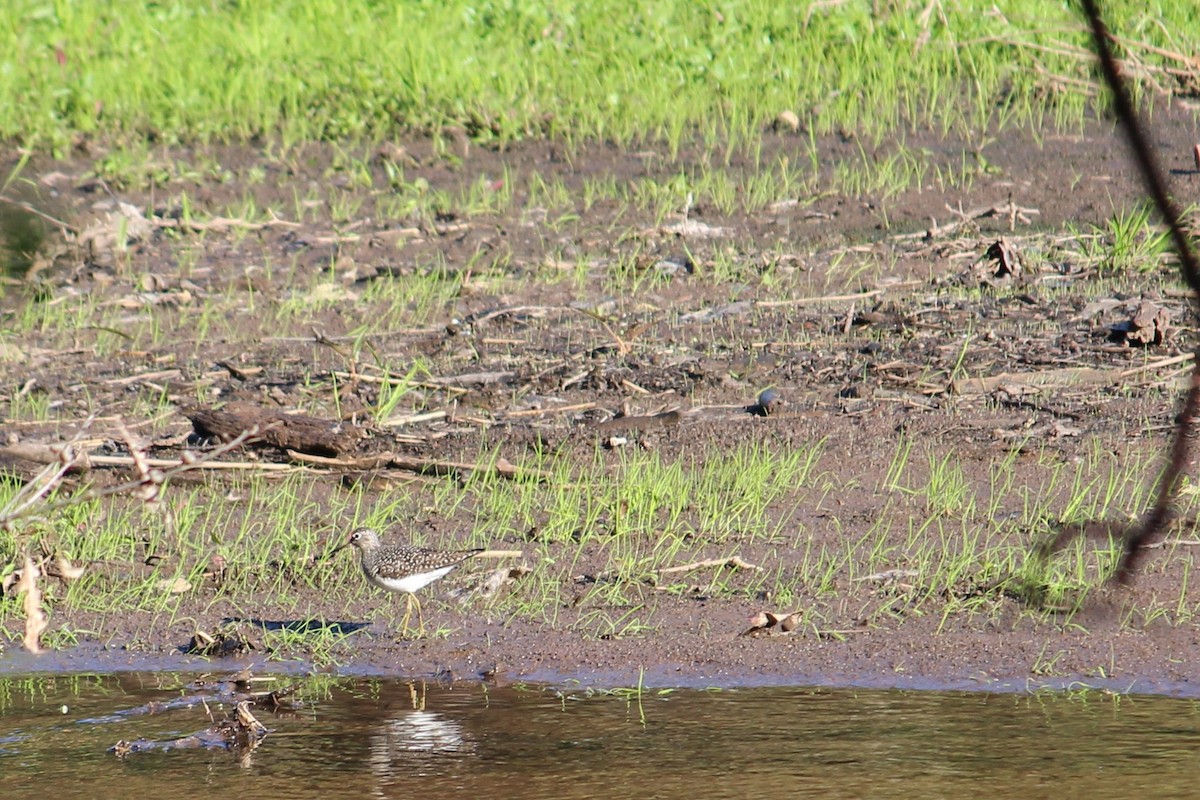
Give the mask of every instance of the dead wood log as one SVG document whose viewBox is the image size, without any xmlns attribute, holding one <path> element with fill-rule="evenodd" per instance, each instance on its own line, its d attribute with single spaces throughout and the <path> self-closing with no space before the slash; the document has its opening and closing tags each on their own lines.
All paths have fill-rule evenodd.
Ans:
<svg viewBox="0 0 1200 800">
<path fill-rule="evenodd" d="M 333 458 L 354 450 L 364 431 L 359 427 L 337 420 L 329 420 L 302 414 L 290 414 L 245 403 L 231 403 L 220 409 L 195 408 L 184 412 L 191 422 L 197 435 L 215 438 L 223 442 L 231 441 L 256 425 L 261 432 L 248 444 L 260 442 L 280 449 Z"/>
</svg>

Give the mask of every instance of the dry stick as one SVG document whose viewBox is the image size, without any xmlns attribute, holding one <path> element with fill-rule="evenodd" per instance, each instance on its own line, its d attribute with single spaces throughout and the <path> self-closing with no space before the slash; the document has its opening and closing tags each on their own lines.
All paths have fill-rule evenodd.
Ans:
<svg viewBox="0 0 1200 800">
<path fill-rule="evenodd" d="M 492 559 L 513 558 L 519 558 L 524 556 L 523 551 L 517 550 L 485 550 L 474 554 L 474 558 L 488 558 Z"/>
<path fill-rule="evenodd" d="M 427 422 L 446 418 L 447 412 L 443 410 L 435 411 L 401 417 L 390 418 L 379 423 L 382 427 L 399 427 L 422 422 Z"/>
<path fill-rule="evenodd" d="M 734 556 L 726 558 L 713 558 L 673 567 L 667 567 L 656 570 L 659 574 L 666 574 L 686 572 L 705 567 L 731 567 L 763 571 L 763 568 L 745 561 L 738 556 Z"/>
<path fill-rule="evenodd" d="M 1114 110 L 1121 120 L 1147 191 L 1167 226 L 1180 261 L 1181 274 L 1197 300 L 1194 310 L 1200 318 L 1200 264 L 1182 227 L 1181 216 L 1168 194 L 1164 178 L 1149 146 L 1111 48 L 1112 38 L 1100 16 L 1096 0 L 1081 0 L 1094 39 L 1102 74 L 1112 93 Z M 1169 516 L 1174 495 L 1187 461 L 1190 442 L 1188 434 L 1200 404 L 1200 361 L 1197 361 L 1182 407 L 1167 463 L 1157 489 L 1154 506 L 1140 524 L 1124 535 L 1124 551 L 1115 572 L 1115 579 L 1121 583 L 1129 583 L 1135 575 L 1144 545 L 1161 535 Z"/>
<path fill-rule="evenodd" d="M 999 43 L 1022 49 L 1044 52 L 1048 54 L 1083 60 L 1091 58 L 1091 54 L 1085 49 L 1059 41 L 1054 41 L 1048 45 L 1002 37 L 993 36 L 978 38 L 961 43 L 964 47 L 976 44 Z M 1194 60 L 1178 52 L 1164 49 L 1145 42 L 1110 35 L 1110 38 L 1123 46 L 1131 53 L 1137 50 L 1142 50 L 1185 65 L 1194 64 Z M 1197 75 L 1197 71 L 1146 64 L 1139 60 L 1138 65 L 1141 70 L 1178 77 L 1193 77 Z M 1077 79 L 1068 79 L 1073 82 L 1086 83 Z"/>
<path fill-rule="evenodd" d="M 819 296 L 773 301 L 754 301 L 755 307 L 766 308 L 785 307 L 798 305 L 841 302 L 855 302 L 859 300 L 872 298 L 883 294 L 883 290 L 872 290 L 864 292 L 851 294 Z"/>
<path fill-rule="evenodd" d="M 142 381 L 146 381 L 157 380 L 181 377 L 182 373 L 180 369 L 165 370 L 143 373 L 117 378 L 109 379 L 105 381 L 105 385 L 118 386 L 130 385 Z"/>
<path fill-rule="evenodd" d="M 176 475 L 192 470 L 212 467 L 212 460 L 238 447 L 261 433 L 259 426 L 253 426 L 234 439 L 199 457 L 188 451 L 181 460 L 168 462 L 172 465 L 154 478 L 164 481 Z M 41 507 L 43 514 L 89 501 L 138 489 L 146 484 L 140 479 L 101 489 L 91 489 L 56 502 Z M 11 529 L 12 522 L 26 514 L 32 506 L 32 502 L 26 502 L 18 508 L 0 509 L 0 529 Z M 63 469 L 59 469 L 49 483 L 36 493 L 38 497 L 54 487 L 65 471 L 80 457 L 64 449 Z M 152 467 L 157 460 L 147 459 L 147 463 Z M 125 463 L 132 464 L 134 459 L 130 458 Z M 34 480 L 40 480 L 45 470 Z"/>
<path fill-rule="evenodd" d="M 600 314 L 591 311 L 587 309 L 571 307 L 573 310 L 598 322 L 607 332 L 617 346 L 618 354 L 622 356 L 626 355 L 632 351 L 632 341 L 637 338 L 637 334 L 631 337 L 628 342 L 615 332 L 615 331 L 604 319 Z"/>
<path fill-rule="evenodd" d="M 103 440 L 73 440 L 66 445 L 13 445 L 0 447 L 0 455 L 13 457 L 23 460 L 47 465 L 43 470 L 53 471 L 64 463 L 68 471 L 74 468 L 84 472 L 96 467 L 137 466 L 133 456 L 100 456 L 87 453 L 80 449 L 90 441 L 96 444 Z M 289 471 L 300 471 L 304 468 L 284 463 L 233 461 L 197 461 L 191 465 L 191 469 L 206 470 Z M 176 459 L 143 458 L 145 465 L 154 468 L 171 468 L 179 465 L 180 461 Z M 40 472 L 26 486 L 37 486 L 42 479 Z M 69 451 L 69 455 L 64 457 L 62 453 Z"/>
<path fill-rule="evenodd" d="M 93 420 L 89 417 L 70 441 L 60 449 L 55 458 L 17 492 L 4 507 L 0 507 L 0 527 L 8 527 L 8 521 L 20 517 L 40 499 L 47 494 L 61 481 L 63 476 L 80 460 L 74 449 Z"/>
<path fill-rule="evenodd" d="M 565 413 L 576 411 L 588 410 L 597 407 L 597 402 L 586 402 L 577 404 L 553 408 L 531 409 L 512 411 L 506 413 L 504 418 L 516 418 L 542 416 Z"/>
<path fill-rule="evenodd" d="M 41 211 L 29 204 L 24 202 L 6 197 L 0 193 L 0 201 L 19 208 L 44 220 L 56 226 L 62 230 L 74 233 L 79 233 L 80 229 Z"/>
<path fill-rule="evenodd" d="M 1040 209 L 1017 206 L 1011 199 L 1003 204 L 998 203 L 988 206 L 979 206 L 966 211 L 945 206 L 948 211 L 959 218 L 957 221 L 938 226 L 936 219 L 931 217 L 932 224 L 929 229 L 912 233 L 895 235 L 889 238 L 894 241 L 910 241 L 921 240 L 934 236 L 942 236 L 951 234 L 969 223 L 981 218 L 1006 215 L 1012 220 L 1019 220 L 1026 224 L 1029 223 L 1028 215 L 1040 215 Z"/>
<path fill-rule="evenodd" d="M 1187 361 L 1191 361 L 1196 357 L 1196 353 L 1186 353 L 1180 355 L 1166 358 L 1125 370 L 1120 373 L 1120 378 L 1125 378 L 1148 371 L 1155 371 L 1162 368 Z"/>
<path fill-rule="evenodd" d="M 187 229 L 195 232 L 216 231 L 221 231 L 233 228 L 241 228 L 249 230 L 259 230 L 275 226 L 280 226 L 294 228 L 302 228 L 303 224 L 284 220 L 274 217 L 269 221 L 258 223 L 238 218 L 215 217 L 207 221 L 189 221 L 153 216 L 150 221 L 155 227 L 174 229 Z"/>
<path fill-rule="evenodd" d="M 187 465 L 189 470 L 238 470 L 267 472 L 274 471 L 283 472 L 287 471 L 298 472 L 304 468 L 291 464 L 268 462 L 223 461 L 212 461 L 204 460 Z M 87 461 L 94 466 L 136 466 L 135 458 L 124 456 L 89 456 Z M 152 468 L 173 468 L 181 463 L 176 459 L 142 458 L 145 465 Z"/>
<path fill-rule="evenodd" d="M 1169 539 L 1159 542 L 1143 545 L 1143 549 L 1158 549 L 1170 545 L 1188 547 L 1195 547 L 1200 546 L 1200 540 Z"/>
</svg>

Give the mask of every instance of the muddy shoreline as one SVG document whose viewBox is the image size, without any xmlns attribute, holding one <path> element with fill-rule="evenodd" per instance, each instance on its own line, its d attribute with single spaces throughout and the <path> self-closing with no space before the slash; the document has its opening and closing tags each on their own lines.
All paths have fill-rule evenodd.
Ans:
<svg viewBox="0 0 1200 800">
<path fill-rule="evenodd" d="M 0 675 L 124 672 L 128 671 L 231 672 L 248 667 L 257 673 L 307 674 L 312 673 L 458 682 L 537 683 L 555 686 L 605 689 L 641 685 L 654 688 L 749 688 L 759 686 L 806 686 L 1014 692 L 1093 689 L 1121 693 L 1200 697 L 1195 666 L 1179 656 L 1197 647 L 1195 631 L 1164 625 L 1136 632 L 1122 631 L 1116 602 L 1102 603 L 1075 619 L 1070 633 L 1025 625 L 1009 631 L 966 624 L 938 631 L 923 623 L 909 623 L 897 630 L 866 630 L 837 639 L 798 635 L 703 635 L 690 631 L 603 642 L 525 624 L 502 626 L 482 619 L 435 638 L 403 640 L 387 633 L 387 622 L 366 625 L 348 636 L 327 661 L 315 664 L 302 655 L 252 650 L 243 655 L 209 658 L 185 654 L 191 629 L 183 626 L 158 633 L 160 641 L 179 640 L 178 645 L 150 646 L 141 635 L 136 643 L 120 644 L 118 636 L 105 646 L 90 643 L 33 656 L 13 647 L 0 656 Z M 707 626 L 723 621 L 736 624 L 739 608 L 726 606 L 670 615 L 673 624 Z M 239 628 L 253 634 L 252 625 Z"/>
<path fill-rule="evenodd" d="M 859 198 L 818 193 L 743 215 L 698 204 L 682 220 L 608 200 L 555 221 L 522 191 L 503 213 L 458 209 L 421 221 L 389 219 L 377 207 L 387 190 L 353 186 L 327 149 L 309 148 L 284 167 L 251 147 L 213 149 L 229 179 L 170 178 L 163 187 L 102 188 L 91 157 L 30 165 L 54 212 L 83 226 L 110 213 L 106 190 L 146 210 L 160 225 L 120 256 L 61 252 L 38 271 L 36 291 L 11 278 L 2 311 L 15 326 L 26 303 L 80 304 L 78 328 L 33 325 L 3 355 L 12 395 L 4 431 L 19 443 L 57 444 L 75 435 L 87 414 L 145 424 L 156 456 L 175 459 L 190 439 L 189 405 L 238 402 L 354 420 L 380 406 L 378 383 L 345 381 L 350 344 L 384 284 L 438 264 L 445 298 L 387 300 L 393 319 L 370 346 L 428 372 L 409 427 L 371 432 L 406 456 L 466 464 L 492 452 L 517 465 L 553 458 L 597 461 L 614 476 L 634 453 L 696 468 L 697 456 L 757 447 L 782 455 L 821 443 L 811 483 L 769 504 L 763 533 L 697 527 L 678 537 L 678 562 L 736 556 L 762 568 L 662 578 L 639 551 L 613 568 L 621 503 L 598 514 L 591 531 L 548 534 L 549 511 L 497 522 L 462 474 L 345 474 L 303 464 L 313 486 L 283 548 L 262 565 L 241 559 L 226 534 L 254 506 L 239 480 L 191 474 L 175 488 L 211 508 L 235 510 L 206 532 L 244 587 L 233 592 L 203 562 L 178 563 L 183 549 L 131 535 L 129 564 L 95 559 L 93 592 L 178 573 L 192 578 L 163 611 L 106 612 L 60 585 L 51 592 L 52 652 L 37 659 L 18 653 L 21 619 L 10 603 L 0 673 L 256 667 L 450 679 L 658 686 L 840 685 L 1021 690 L 1043 685 L 1191 694 L 1200 671 L 1190 544 L 1196 517 L 1188 507 L 1172 535 L 1179 540 L 1153 555 L 1134 588 L 1094 592 L 1070 614 L 1046 614 L 1018 598 L 987 590 L 999 566 L 913 589 L 864 578 L 984 541 L 1020 556 L 1047 531 L 1028 509 L 1046 495 L 1047 514 L 1069 516 L 1070 504 L 1121 485 L 1099 508 L 1118 521 L 1136 513 L 1173 423 L 1180 373 L 1196 335 L 1186 324 L 1147 344 L 1112 339 L 1144 298 L 1178 322 L 1188 311 L 1169 268 L 1105 276 L 1084 257 L 1099 228 L 1141 195 L 1111 124 L 1097 120 L 1078 133 L 1039 136 L 1003 131 L 985 149 L 990 167 L 964 186 Z M 413 642 L 390 638 L 402 602 L 369 589 L 349 561 L 314 567 L 313 555 L 341 536 L 353 509 L 397 502 L 396 531 L 450 547 L 471 544 L 524 550 L 535 578 L 553 586 L 537 608 L 426 600 L 439 633 Z M 674 164 L 601 146 L 566 160 L 553 144 L 536 143 L 499 153 L 472 146 L 453 167 L 419 141 L 404 143 L 409 178 L 450 194 L 496 174 L 556 176 L 574 194 L 593 176 L 663 181 L 699 168 L 699 150 Z M 217 632 L 235 619 L 251 641 L 255 620 L 276 634 L 315 619 L 344 623 L 315 659 L 302 643 L 258 642 L 249 654 L 209 661 L 180 655 L 197 631 Z M 303 222 L 181 231 L 184 194 L 193 214 L 229 220 L 233 203 L 247 193 L 259 208 L 310 210 Z M 1155 140 L 1182 165 L 1198 135 L 1192 113 L 1176 108 L 1155 113 Z M 807 555 L 877 530 L 882 542 L 821 579 L 803 571 Z M 977 267 L 1001 236 L 1029 254 L 1030 275 L 1004 283 Z M 761 612 L 806 612 L 806 627 L 789 634 L 742 635 Z M 967 144 L 915 133 L 907 139 L 961 165 Z M 68 535 L 51 524 L 21 533 L 49 557 Z M 1020 376 L 1071 372 L 1097 383 L 1044 387 Z M 959 496 L 935 485 L 947 453 L 961 472 Z M 858 152 L 859 143 L 830 137 L 823 169 Z M 768 416 L 752 413 L 756 396 L 771 386 L 787 401 Z M 635 530 L 649 553 L 662 543 L 657 516 Z M 1200 185 L 1200 173 L 1178 165 L 1172 176 L 1184 191 Z M 898 479 L 890 470 L 907 441 L 916 455 Z M 107 429 L 92 444 L 96 452 L 124 453 Z M 326 189 L 359 202 L 345 219 Z M 796 143 L 774 135 L 766 155 L 787 154 Z M 611 426 L 612 421 L 664 418 L 672 424 Z M 162 156 L 183 163 L 199 154 L 180 148 Z M 1057 480 L 1074 469 L 1095 488 Z M 117 483 L 125 473 L 96 471 L 99 483 Z M 278 451 L 249 457 L 296 465 Z M 379 182 L 379 156 L 365 155 Z"/>
</svg>

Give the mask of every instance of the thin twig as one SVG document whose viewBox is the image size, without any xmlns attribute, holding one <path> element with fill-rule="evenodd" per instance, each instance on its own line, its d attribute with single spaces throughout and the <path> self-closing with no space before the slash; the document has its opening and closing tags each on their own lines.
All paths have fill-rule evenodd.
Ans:
<svg viewBox="0 0 1200 800">
<path fill-rule="evenodd" d="M 194 232 L 221 231 L 233 228 L 239 228 L 249 230 L 258 230 L 277 226 L 293 228 L 302 228 L 303 224 L 274 218 L 265 222 L 257 223 L 238 218 L 215 217 L 205 221 L 176 219 L 153 216 L 150 221 L 157 227 L 172 229 L 187 229 Z"/>
<path fill-rule="evenodd" d="M 862 299 L 868 299 L 883 294 L 883 290 L 873 290 L 864 292 L 851 294 L 820 296 L 773 301 L 754 301 L 755 307 L 768 308 L 785 307 L 799 305 L 844 302 L 855 302 Z"/>
<path fill-rule="evenodd" d="M 705 567 L 729 567 L 762 571 L 763 568 L 745 561 L 738 556 L 733 556 L 726 558 L 713 558 L 678 566 L 661 568 L 655 571 L 660 574 L 668 574 L 686 572 Z"/>
<path fill-rule="evenodd" d="M 475 558 L 497 559 L 508 558 L 518 558 L 525 557 L 523 551 L 517 550 L 493 550 L 489 549 L 476 553 Z"/>
<path fill-rule="evenodd" d="M 6 197 L 0 193 L 0 201 L 11 205 L 17 207 L 54 225 L 65 231 L 73 233 L 79 233 L 79 228 L 73 226 L 46 213 L 41 211 L 29 204 L 21 201 Z"/>
<path fill-rule="evenodd" d="M 528 409 L 508 412 L 505 415 L 506 418 L 517 418 L 535 416 L 541 416 L 587 410 L 597 407 L 597 402 L 587 402 L 576 404 L 553 408 Z"/>
</svg>

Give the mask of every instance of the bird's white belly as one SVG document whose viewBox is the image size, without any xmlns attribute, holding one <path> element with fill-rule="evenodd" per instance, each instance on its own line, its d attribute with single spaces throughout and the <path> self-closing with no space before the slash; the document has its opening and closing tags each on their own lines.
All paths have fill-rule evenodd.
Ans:
<svg viewBox="0 0 1200 800">
<path fill-rule="evenodd" d="M 388 591 L 414 593 L 425 586 L 449 573 L 455 567 L 451 565 L 427 572 L 414 574 L 400 578 L 387 578 L 376 575 L 367 575 L 368 579 L 374 584 Z"/>
</svg>

